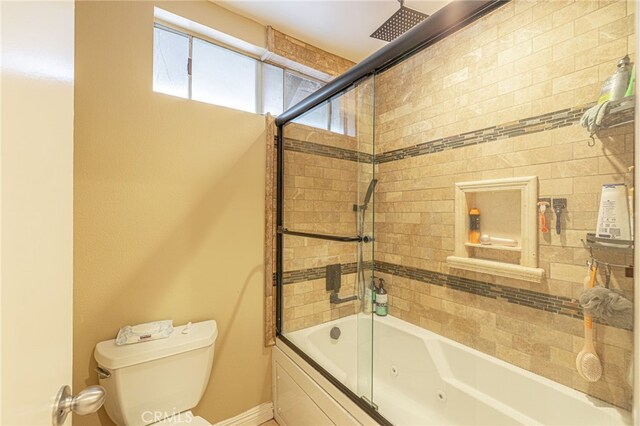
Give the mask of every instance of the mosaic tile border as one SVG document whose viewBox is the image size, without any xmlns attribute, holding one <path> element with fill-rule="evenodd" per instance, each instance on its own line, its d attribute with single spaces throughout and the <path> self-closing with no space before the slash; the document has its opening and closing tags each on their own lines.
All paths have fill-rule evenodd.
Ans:
<svg viewBox="0 0 640 426">
<path fill-rule="evenodd" d="M 393 275 L 415 280 L 429 284 L 452 289 L 514 304 L 562 315 L 581 320 L 583 319 L 583 311 L 576 299 L 567 298 L 529 290 L 514 288 L 497 284 L 479 281 L 442 273 L 384 262 L 375 261 L 375 270 Z"/>
<path fill-rule="evenodd" d="M 322 267 L 318 267 L 291 271 L 285 271 L 283 274 L 283 284 L 286 285 L 301 282 L 326 278 L 326 266 Z M 342 275 L 356 273 L 357 265 L 354 261 L 353 263 L 342 264 L 341 269 Z"/>
<path fill-rule="evenodd" d="M 285 139 L 285 150 L 294 151 L 357 162 L 378 164 L 465 147 L 479 144 L 552 130 L 578 123 L 584 113 L 595 104 L 588 104 L 581 106 L 554 111 L 544 114 L 460 134 L 432 140 L 409 147 L 394 150 L 375 155 L 320 144 L 292 139 Z M 634 108 L 628 108 L 607 117 L 605 124 L 609 126 L 617 125 L 634 120 Z M 613 102 L 610 108 L 615 108 L 624 100 Z"/>
<path fill-rule="evenodd" d="M 283 274 L 283 285 L 287 285 L 311 280 L 322 279 L 326 277 L 326 266 L 310 268 L 300 270 L 286 271 Z M 351 263 L 345 263 L 341 265 L 341 269 L 342 275 L 353 274 L 357 272 L 357 265 L 356 261 Z M 364 263 L 365 269 L 370 269 L 373 263 L 369 261 Z M 274 287 L 276 284 L 276 275 L 274 272 L 273 277 Z"/>
<path fill-rule="evenodd" d="M 284 150 L 293 151 L 303 153 L 356 162 L 371 164 L 373 161 L 373 156 L 372 154 L 341 148 L 295 139 L 285 138 L 284 143 Z"/>
<path fill-rule="evenodd" d="M 438 286 L 445 287 L 494 299 L 503 299 L 511 303 L 582 319 L 582 310 L 575 299 L 558 296 L 484 282 L 442 273 L 384 262 L 376 261 L 376 270 L 382 272 Z"/>
<path fill-rule="evenodd" d="M 399 265 L 391 263 L 375 261 L 375 271 L 377 271 L 429 284 L 449 288 L 459 291 L 553 313 L 581 320 L 583 319 L 583 312 L 577 300 L 523 289 L 514 288 L 497 284 L 489 283 L 413 267 Z M 318 267 L 284 272 L 283 281 L 284 285 L 325 278 L 326 267 Z M 356 273 L 356 262 L 342 265 L 342 275 Z M 371 262 L 366 262 L 365 267 L 371 267 Z"/>
<path fill-rule="evenodd" d="M 593 104 L 583 106 L 564 109 L 507 123 L 443 138 L 436 139 L 409 147 L 397 149 L 376 155 L 375 162 L 380 163 L 401 160 L 405 158 L 431 154 L 452 149 L 462 148 L 470 145 L 474 145 L 551 130 L 572 125 L 580 121 L 582 116 Z"/>
</svg>

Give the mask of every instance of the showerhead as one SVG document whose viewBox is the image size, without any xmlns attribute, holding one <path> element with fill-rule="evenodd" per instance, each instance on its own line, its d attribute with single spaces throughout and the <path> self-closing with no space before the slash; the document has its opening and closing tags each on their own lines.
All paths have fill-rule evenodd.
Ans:
<svg viewBox="0 0 640 426">
<path fill-rule="evenodd" d="M 365 195 L 364 199 L 363 204 L 360 205 L 356 204 L 353 205 L 353 210 L 359 212 L 364 212 L 367 208 L 373 194 L 376 185 L 378 181 L 377 179 L 372 179 L 370 182 Z"/>
<path fill-rule="evenodd" d="M 377 179 L 372 179 L 369 185 L 365 196 L 364 203 L 364 204 L 365 209 L 368 205 L 373 194 L 374 189 L 378 181 Z"/>
<path fill-rule="evenodd" d="M 429 15 L 404 6 L 404 0 L 398 0 L 400 3 L 400 9 L 393 14 L 390 18 L 371 34 L 370 37 L 389 42 L 397 38 L 421 22 L 428 18 Z"/>
</svg>

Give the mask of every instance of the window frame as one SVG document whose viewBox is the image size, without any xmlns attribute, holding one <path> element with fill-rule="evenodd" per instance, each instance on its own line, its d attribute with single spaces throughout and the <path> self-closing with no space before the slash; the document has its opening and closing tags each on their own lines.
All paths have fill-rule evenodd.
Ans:
<svg viewBox="0 0 640 426">
<path fill-rule="evenodd" d="M 193 34 L 183 29 L 179 29 L 161 22 L 154 21 L 153 28 L 173 33 L 182 36 L 187 37 L 189 44 L 188 60 L 186 66 L 188 81 L 187 100 L 193 100 L 193 75 L 192 71 L 193 63 L 193 42 L 194 38 L 201 41 L 243 56 L 251 59 L 256 62 L 256 82 L 255 105 L 255 111 L 242 111 L 261 115 L 265 115 L 269 112 L 264 111 L 263 86 L 263 68 L 265 64 L 279 68 L 283 70 L 282 77 L 282 90 L 283 92 L 282 111 L 285 112 L 285 105 L 286 77 L 288 73 L 297 77 L 321 84 L 321 87 L 328 83 L 312 77 L 281 65 L 265 61 L 245 52 L 222 45 L 206 37 Z M 332 101 L 326 103 L 327 115 L 326 126 L 320 129 L 332 131 L 332 117 L 335 114 Z M 347 129 L 345 126 L 342 132 L 333 132 L 347 135 Z M 209 103 L 211 104 L 234 109 L 237 109 L 229 106 Z M 340 110 L 336 112 L 340 115 Z"/>
</svg>

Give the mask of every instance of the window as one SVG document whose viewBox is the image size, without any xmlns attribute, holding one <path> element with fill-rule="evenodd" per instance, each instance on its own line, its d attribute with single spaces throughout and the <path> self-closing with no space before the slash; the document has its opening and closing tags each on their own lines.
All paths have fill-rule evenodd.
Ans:
<svg viewBox="0 0 640 426">
<path fill-rule="evenodd" d="M 188 36 L 174 32 L 165 30 L 158 28 L 154 28 L 154 70 L 153 89 L 154 91 L 185 98 L 189 98 L 189 81 L 188 74 L 186 69 L 189 58 L 189 49 L 190 41 Z"/>
<path fill-rule="evenodd" d="M 276 117 L 285 110 L 284 105 L 284 94 L 283 90 L 284 80 L 284 71 L 282 68 L 265 63 L 262 67 L 262 111 L 269 112 Z"/>
<path fill-rule="evenodd" d="M 154 37 L 153 90 L 157 92 L 255 113 L 277 115 L 301 101 L 322 87 L 324 83 L 277 66 L 265 63 L 253 58 L 193 36 L 155 23 Z M 344 125 L 344 109 L 339 99 L 316 109 L 300 118 L 297 122 L 307 125 L 336 132 L 352 134 Z"/>
<path fill-rule="evenodd" d="M 200 101 L 224 106 L 249 112 L 257 113 L 257 99 L 256 86 L 259 62 L 252 58 L 240 54 L 194 37 L 192 49 L 192 99 Z"/>
<path fill-rule="evenodd" d="M 285 110 L 295 105 L 322 87 L 322 84 L 304 77 L 288 72 L 285 75 L 284 95 L 285 101 Z M 327 105 L 323 105 L 305 114 L 297 119 L 296 122 L 318 128 L 328 128 L 328 118 L 329 114 Z"/>
</svg>

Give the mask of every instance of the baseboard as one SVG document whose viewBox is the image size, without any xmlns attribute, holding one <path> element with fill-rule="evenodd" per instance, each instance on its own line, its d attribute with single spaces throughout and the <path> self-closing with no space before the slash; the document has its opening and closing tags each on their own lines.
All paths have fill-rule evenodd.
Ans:
<svg viewBox="0 0 640 426">
<path fill-rule="evenodd" d="M 273 419 L 273 402 L 268 402 L 252 408 L 234 417 L 215 424 L 214 426 L 258 426 L 272 419 Z"/>
</svg>

